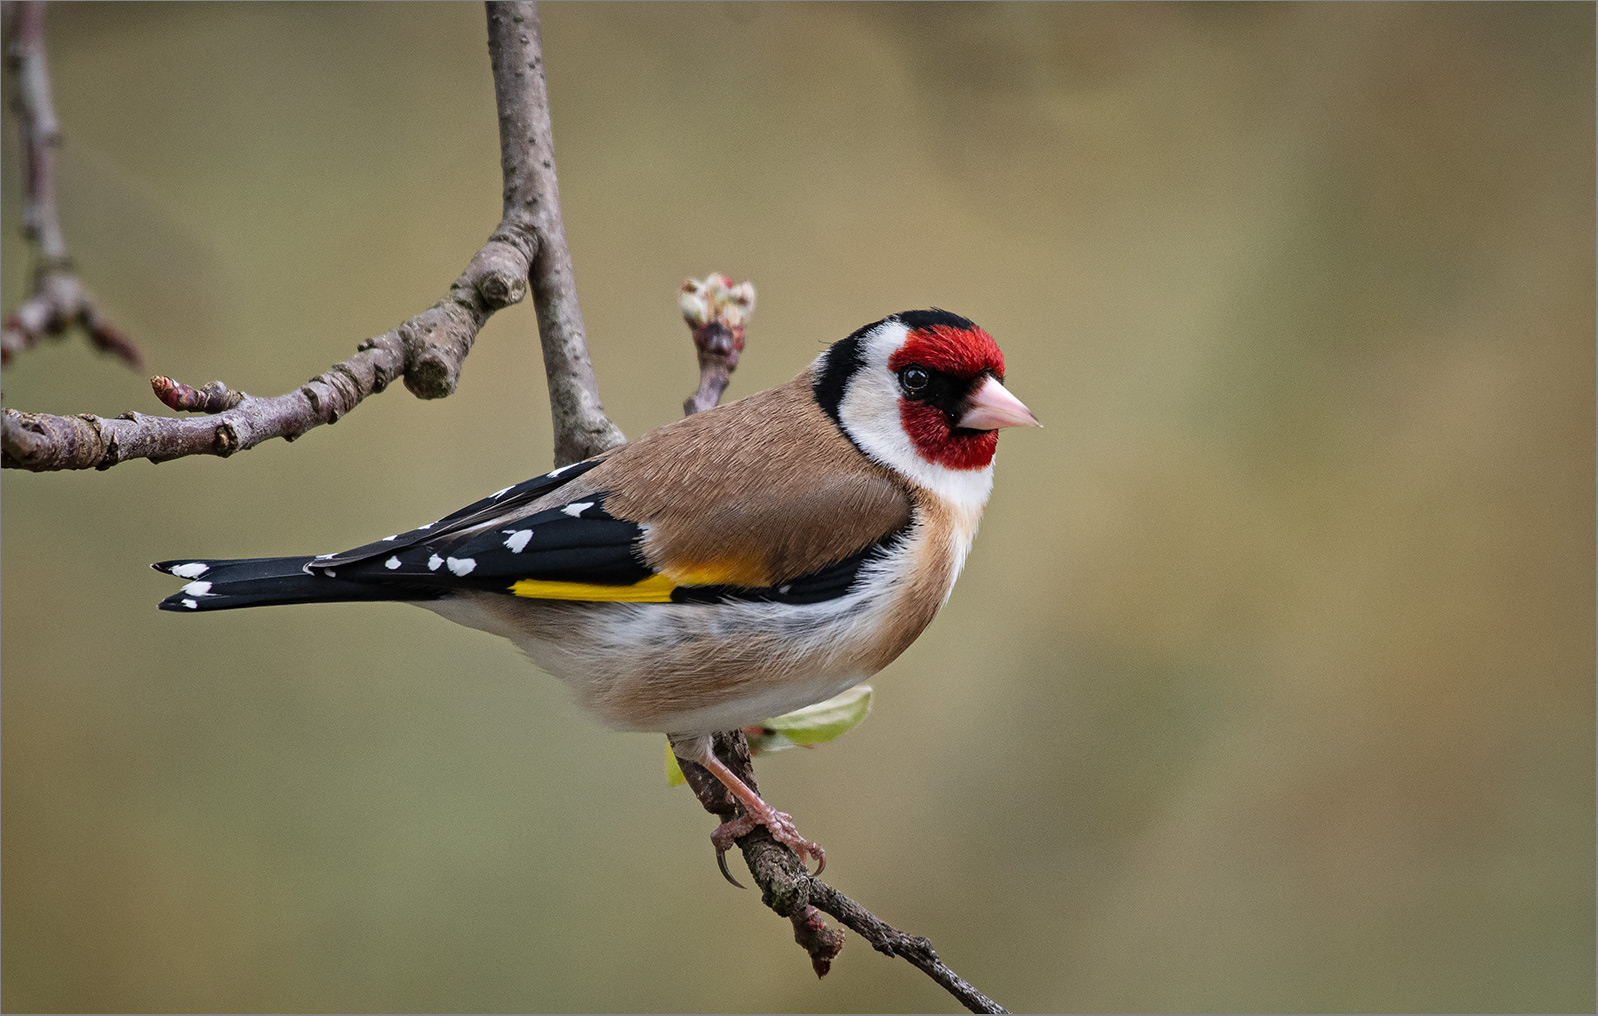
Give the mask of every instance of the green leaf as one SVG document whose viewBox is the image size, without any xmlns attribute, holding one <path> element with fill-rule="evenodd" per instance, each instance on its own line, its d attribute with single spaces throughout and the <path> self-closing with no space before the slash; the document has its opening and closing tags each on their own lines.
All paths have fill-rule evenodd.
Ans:
<svg viewBox="0 0 1598 1016">
<path fill-rule="evenodd" d="M 869 712 L 872 689 L 869 685 L 859 685 L 833 698 L 765 721 L 760 726 L 744 728 L 753 756 L 798 747 L 810 747 L 833 740 L 859 724 Z M 668 740 L 666 748 L 666 773 L 669 788 L 685 784 L 686 780 Z"/>
<path fill-rule="evenodd" d="M 668 739 L 666 746 L 666 772 L 668 787 L 674 787 L 686 784 L 686 778 L 682 771 Z"/>
<path fill-rule="evenodd" d="M 872 689 L 867 685 L 859 685 L 831 699 L 764 721 L 764 731 L 751 737 L 751 749 L 758 753 L 782 750 L 796 746 L 812 746 L 833 740 L 862 722 L 869 712 Z"/>
</svg>

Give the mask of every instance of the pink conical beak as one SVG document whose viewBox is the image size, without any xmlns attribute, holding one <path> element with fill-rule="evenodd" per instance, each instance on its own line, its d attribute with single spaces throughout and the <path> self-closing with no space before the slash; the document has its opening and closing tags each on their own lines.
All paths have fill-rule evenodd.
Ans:
<svg viewBox="0 0 1598 1016">
<path fill-rule="evenodd" d="M 971 395 L 957 425 L 961 428 L 975 430 L 994 430 L 1005 427 L 1028 426 L 1042 426 L 1035 415 L 994 377 L 989 376 Z"/>
</svg>

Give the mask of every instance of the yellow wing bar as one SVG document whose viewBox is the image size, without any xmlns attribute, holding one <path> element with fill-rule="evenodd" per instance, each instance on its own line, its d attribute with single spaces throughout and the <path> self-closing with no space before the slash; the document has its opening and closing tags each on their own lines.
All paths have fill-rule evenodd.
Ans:
<svg viewBox="0 0 1598 1016">
<path fill-rule="evenodd" d="M 510 586 L 510 591 L 520 597 L 575 601 L 606 602 L 643 602 L 662 603 L 671 602 L 671 594 L 678 584 L 664 575 L 656 574 L 631 585 L 622 586 L 532 579 L 519 580 Z"/>
</svg>

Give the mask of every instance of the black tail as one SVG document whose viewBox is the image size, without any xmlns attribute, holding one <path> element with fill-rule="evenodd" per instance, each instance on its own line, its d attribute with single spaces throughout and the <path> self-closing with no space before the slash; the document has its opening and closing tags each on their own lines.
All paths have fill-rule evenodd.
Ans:
<svg viewBox="0 0 1598 1016">
<path fill-rule="evenodd" d="M 430 595 L 396 587 L 341 580 L 324 571 L 314 576 L 303 571 L 311 557 L 283 557 L 227 560 L 181 559 L 151 565 L 155 570 L 190 580 L 183 589 L 160 602 L 159 609 L 171 611 L 201 611 L 296 603 L 425 599 Z"/>
</svg>

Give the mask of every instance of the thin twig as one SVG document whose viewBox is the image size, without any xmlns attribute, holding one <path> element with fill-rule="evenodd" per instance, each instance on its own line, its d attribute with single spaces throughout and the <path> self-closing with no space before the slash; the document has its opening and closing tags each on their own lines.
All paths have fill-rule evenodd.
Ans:
<svg viewBox="0 0 1598 1016">
<path fill-rule="evenodd" d="M 31 296 L 7 318 L 0 330 L 0 366 L 8 365 L 14 353 L 33 347 L 41 338 L 61 336 L 71 326 L 80 326 L 95 348 L 113 354 L 136 369 L 142 367 L 142 354 L 129 338 L 99 312 L 93 295 L 75 274 L 60 222 L 56 200 L 56 157 L 62 138 L 52 99 L 44 33 L 44 2 L 7 3 L 4 13 L 6 35 L 10 40 L 6 58 L 21 141 L 23 168 L 23 232 L 36 248 Z"/>
<path fill-rule="evenodd" d="M 463 360 L 483 322 L 496 310 L 522 297 L 528 262 L 521 248 L 493 239 L 479 251 L 443 300 L 396 328 L 359 344 L 355 354 L 288 393 L 267 398 L 239 393 L 235 407 L 203 418 L 177 418 L 128 413 L 116 418 L 21 413 L 4 409 L 0 465 L 37 471 L 110 467 L 128 459 L 147 458 L 159 462 L 195 454 L 230 455 L 272 438 L 294 439 L 319 425 L 336 422 L 368 396 L 382 391 L 398 377 L 420 398 L 443 397 L 453 392 Z M 165 378 L 152 379 L 158 395 Z"/>
<path fill-rule="evenodd" d="M 807 884 L 807 897 L 810 905 L 832 915 L 867 940 L 877 950 L 887 955 L 902 957 L 924 972 L 973 1013 L 1007 1013 L 1006 1009 L 971 985 L 942 962 L 928 939 L 907 934 L 892 927 L 852 899 L 814 877 L 801 875 Z M 745 848 L 746 860 L 750 849 L 766 848 Z"/>
</svg>

